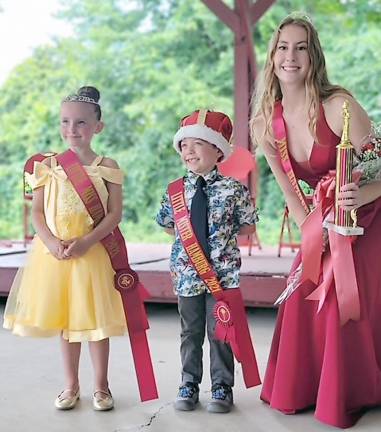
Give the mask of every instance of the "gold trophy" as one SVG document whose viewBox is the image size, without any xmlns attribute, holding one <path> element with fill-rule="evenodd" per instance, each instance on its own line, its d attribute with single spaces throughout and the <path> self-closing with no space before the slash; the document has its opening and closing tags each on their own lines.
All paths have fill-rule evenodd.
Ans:
<svg viewBox="0 0 381 432">
<path fill-rule="evenodd" d="M 348 101 L 344 101 L 343 108 L 343 130 L 341 140 L 337 147 L 336 166 L 336 183 L 335 196 L 337 197 L 342 186 L 352 182 L 352 174 L 354 147 L 349 139 L 349 121 L 350 117 Z M 357 226 L 357 222 L 356 209 L 350 211 L 342 209 L 339 205 L 336 197 L 335 199 L 335 216 L 334 223 L 330 222 L 326 222 L 324 226 L 340 234 L 346 236 L 361 235 L 365 232 L 363 228 Z"/>
</svg>

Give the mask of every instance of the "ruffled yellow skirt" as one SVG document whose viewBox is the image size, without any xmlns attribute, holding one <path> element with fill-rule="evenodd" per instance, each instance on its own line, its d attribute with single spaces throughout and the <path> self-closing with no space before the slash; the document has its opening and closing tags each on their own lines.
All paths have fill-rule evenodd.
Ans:
<svg viewBox="0 0 381 432">
<path fill-rule="evenodd" d="M 98 243 L 93 246 L 81 257 L 67 260 L 59 260 L 52 256 L 40 239 L 36 236 L 27 257 L 25 267 L 18 272 L 12 286 L 5 310 L 4 319 L 4 327 L 13 331 L 14 335 L 43 337 L 62 333 L 64 338 L 71 342 L 90 341 L 97 341 L 111 336 L 122 335 L 127 331 L 126 322 L 121 298 L 113 283 L 114 274 L 108 254 L 102 244 Z M 61 238 L 72 238 L 83 234 L 83 215 L 77 215 L 69 220 L 61 221 L 61 230 L 66 232 Z"/>
</svg>

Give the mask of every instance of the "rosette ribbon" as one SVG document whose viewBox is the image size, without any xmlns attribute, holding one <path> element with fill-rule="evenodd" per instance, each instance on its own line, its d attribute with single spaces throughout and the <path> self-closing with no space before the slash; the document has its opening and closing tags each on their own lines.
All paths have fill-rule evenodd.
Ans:
<svg viewBox="0 0 381 432">
<path fill-rule="evenodd" d="M 215 332 L 215 338 L 225 343 L 229 343 L 237 361 L 241 363 L 244 381 L 247 388 L 257 385 L 261 383 L 254 350 L 251 341 L 242 295 L 240 289 L 227 289 L 217 294 L 220 298 L 216 303 L 214 309 L 214 315 L 216 319 Z"/>
</svg>

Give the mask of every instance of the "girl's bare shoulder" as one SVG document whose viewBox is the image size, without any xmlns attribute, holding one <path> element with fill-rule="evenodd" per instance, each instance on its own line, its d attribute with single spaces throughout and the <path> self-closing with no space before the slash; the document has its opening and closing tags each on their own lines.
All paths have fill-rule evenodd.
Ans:
<svg viewBox="0 0 381 432">
<path fill-rule="evenodd" d="M 54 162 L 53 164 L 52 158 L 55 156 L 50 156 L 42 160 L 42 163 L 50 167 L 54 166 Z"/>
<path fill-rule="evenodd" d="M 118 169 L 119 167 L 118 163 L 113 159 L 112 158 L 104 157 L 103 158 L 101 162 L 101 165 L 107 167 L 111 168 L 115 168 Z"/>
</svg>

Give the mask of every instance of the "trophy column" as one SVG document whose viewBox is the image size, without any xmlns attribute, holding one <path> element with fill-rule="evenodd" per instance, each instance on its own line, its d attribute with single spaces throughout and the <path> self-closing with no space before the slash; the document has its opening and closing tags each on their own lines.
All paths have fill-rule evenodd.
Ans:
<svg viewBox="0 0 381 432">
<path fill-rule="evenodd" d="M 335 210 L 334 223 L 330 222 L 326 222 L 324 225 L 329 229 L 331 229 L 340 234 L 346 236 L 361 235 L 365 232 L 363 228 L 357 226 L 356 210 L 349 211 L 341 208 L 338 203 L 337 196 L 342 186 L 352 182 L 352 172 L 354 148 L 349 138 L 349 124 L 350 117 L 348 100 L 343 103 L 343 130 L 341 140 L 337 147 L 336 166 L 336 179 L 335 202 Z"/>
</svg>

